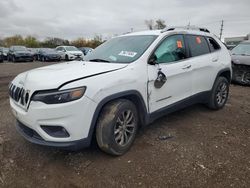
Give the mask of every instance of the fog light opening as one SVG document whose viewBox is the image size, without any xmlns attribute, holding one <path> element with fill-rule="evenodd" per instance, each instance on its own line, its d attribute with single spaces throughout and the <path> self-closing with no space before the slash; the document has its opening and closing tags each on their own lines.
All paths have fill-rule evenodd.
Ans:
<svg viewBox="0 0 250 188">
<path fill-rule="evenodd" d="M 64 127 L 60 126 L 43 125 L 42 125 L 41 124 L 41 128 L 49 135 L 53 137 L 60 138 L 66 138 L 70 136 L 66 129 Z"/>
</svg>

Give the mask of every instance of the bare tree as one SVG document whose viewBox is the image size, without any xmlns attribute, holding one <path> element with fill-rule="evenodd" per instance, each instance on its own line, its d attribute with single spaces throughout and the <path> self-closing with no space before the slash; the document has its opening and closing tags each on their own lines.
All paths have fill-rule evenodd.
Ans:
<svg viewBox="0 0 250 188">
<path fill-rule="evenodd" d="M 156 22 L 155 27 L 157 29 L 164 29 L 166 26 L 165 21 L 161 19 L 159 19 L 154 22 Z"/>
<path fill-rule="evenodd" d="M 166 26 L 165 21 L 161 19 L 158 19 L 155 21 L 152 19 L 148 20 L 145 20 L 145 23 L 147 27 L 149 30 L 158 29 L 164 29 Z"/>
<path fill-rule="evenodd" d="M 145 23 L 149 30 L 153 30 L 154 26 L 154 22 L 151 18 L 151 20 L 145 20 Z"/>
</svg>

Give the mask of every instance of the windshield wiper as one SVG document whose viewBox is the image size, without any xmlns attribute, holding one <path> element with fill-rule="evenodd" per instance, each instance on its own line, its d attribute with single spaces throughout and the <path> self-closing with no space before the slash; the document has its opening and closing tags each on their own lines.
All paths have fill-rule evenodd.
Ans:
<svg viewBox="0 0 250 188">
<path fill-rule="evenodd" d="M 108 62 L 109 64 L 110 61 L 102 59 L 91 59 L 87 61 L 94 62 Z"/>
</svg>

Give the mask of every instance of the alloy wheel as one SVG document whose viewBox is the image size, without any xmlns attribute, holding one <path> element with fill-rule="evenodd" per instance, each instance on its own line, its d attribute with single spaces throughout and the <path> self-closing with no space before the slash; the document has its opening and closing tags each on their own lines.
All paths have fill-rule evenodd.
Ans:
<svg viewBox="0 0 250 188">
<path fill-rule="evenodd" d="M 136 128 L 135 122 L 136 124 L 133 112 L 130 110 L 126 110 L 119 114 L 119 115 L 117 119 L 116 126 L 115 124 L 114 130 L 114 134 L 116 143 L 120 145 L 121 146 L 126 146 L 130 141 L 132 137 L 135 132 L 135 126 Z"/>
<path fill-rule="evenodd" d="M 219 84 L 216 95 L 216 100 L 218 105 L 222 105 L 226 102 L 228 95 L 228 85 L 224 82 L 223 82 Z"/>
</svg>

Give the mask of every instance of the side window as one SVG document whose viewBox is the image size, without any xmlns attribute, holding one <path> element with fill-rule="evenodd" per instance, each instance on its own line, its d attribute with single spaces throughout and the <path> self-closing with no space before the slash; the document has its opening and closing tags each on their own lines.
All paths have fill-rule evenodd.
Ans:
<svg viewBox="0 0 250 188">
<path fill-rule="evenodd" d="M 160 45 L 156 50 L 154 54 L 155 55 L 157 59 L 157 63 L 166 63 L 178 61 L 186 58 L 185 52 L 185 48 L 184 39 L 182 35 L 172 35 L 174 36 L 167 37 Z"/>
<path fill-rule="evenodd" d="M 186 38 L 189 45 L 191 56 L 193 57 L 201 55 L 210 53 L 210 50 L 208 44 L 206 40 L 203 36 L 187 35 L 186 34 Z"/>
<path fill-rule="evenodd" d="M 211 52 L 212 52 L 216 51 L 220 49 L 220 45 L 212 38 L 208 37 L 207 39 Z"/>
</svg>

